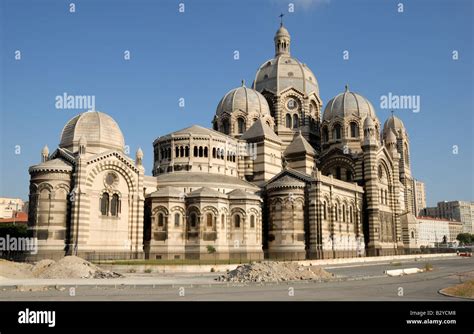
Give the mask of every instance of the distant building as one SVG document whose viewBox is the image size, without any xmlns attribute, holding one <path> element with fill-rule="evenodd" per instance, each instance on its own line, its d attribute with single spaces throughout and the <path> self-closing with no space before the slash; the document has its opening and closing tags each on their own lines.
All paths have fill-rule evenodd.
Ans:
<svg viewBox="0 0 474 334">
<path fill-rule="evenodd" d="M 426 208 L 426 200 L 425 183 L 414 179 L 413 182 L 413 188 L 414 194 L 413 198 L 414 202 L 414 211 L 416 215 L 420 215 L 423 208 Z"/>
<path fill-rule="evenodd" d="M 436 247 L 441 244 L 451 242 L 450 229 L 449 225 L 450 221 L 444 219 L 429 217 L 416 217 L 418 234 L 417 233 L 418 240 L 416 240 L 417 247 Z M 412 234 L 413 237 L 416 238 L 416 234 Z"/>
<path fill-rule="evenodd" d="M 463 232 L 463 226 L 462 222 L 456 221 L 449 221 L 449 231 L 450 233 L 449 242 L 457 242 L 457 240 L 456 239 L 459 234 Z"/>
<path fill-rule="evenodd" d="M 28 214 L 24 212 L 14 212 L 16 213 L 12 216 L 14 217 L 4 218 L 0 218 L 0 226 L 3 224 L 11 223 L 18 224 L 27 224 L 28 220 Z"/>
<path fill-rule="evenodd" d="M 446 219 L 460 221 L 463 226 L 463 233 L 474 233 L 474 202 L 464 201 L 446 201 L 442 202 L 438 202 L 437 207 L 430 207 L 422 209 L 420 215 L 424 216 L 433 217 L 444 218 Z"/>
<path fill-rule="evenodd" d="M 0 219 L 7 218 L 11 218 L 14 216 L 14 212 L 23 211 L 24 205 L 25 204 L 23 200 L 18 198 L 14 198 L 0 197 Z"/>
</svg>

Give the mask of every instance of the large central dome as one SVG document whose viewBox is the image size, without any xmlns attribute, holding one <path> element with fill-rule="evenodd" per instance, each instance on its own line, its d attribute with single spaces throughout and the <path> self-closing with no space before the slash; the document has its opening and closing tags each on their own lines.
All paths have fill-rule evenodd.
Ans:
<svg viewBox="0 0 474 334">
<path fill-rule="evenodd" d="M 124 137 L 118 125 L 112 117 L 104 113 L 96 111 L 87 111 L 76 116 L 69 121 L 63 129 L 61 136 L 60 147 L 67 149 L 72 152 L 77 152 L 79 149 L 79 141 L 81 140 L 85 142 L 87 146 L 87 152 L 97 154 L 109 150 L 114 150 L 123 151 L 124 147 Z"/>
<path fill-rule="evenodd" d="M 319 87 L 315 76 L 306 64 L 301 63 L 296 59 L 290 56 L 290 48 L 291 38 L 286 28 L 282 26 L 278 29 L 274 39 L 275 45 L 275 58 L 267 61 L 258 69 L 253 86 L 254 89 L 260 92 L 266 90 L 278 95 L 287 88 L 292 87 L 304 94 L 309 95 L 314 92 L 319 97 Z"/>
</svg>

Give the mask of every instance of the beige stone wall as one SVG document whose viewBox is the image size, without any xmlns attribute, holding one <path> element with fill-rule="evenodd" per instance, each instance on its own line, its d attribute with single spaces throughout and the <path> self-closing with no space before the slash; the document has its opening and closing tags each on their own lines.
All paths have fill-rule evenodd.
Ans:
<svg viewBox="0 0 474 334">
<path fill-rule="evenodd" d="M 151 208 L 151 232 L 147 257 L 151 259 L 202 259 L 209 258 L 225 259 L 236 257 L 258 260 L 263 257 L 261 236 L 262 232 L 262 223 L 261 204 L 259 200 L 251 199 L 233 199 L 223 195 L 222 198 L 210 197 L 165 197 L 159 198 L 151 197 L 147 199 Z M 215 250 L 215 253 L 210 252 L 208 246 Z M 179 224 L 177 224 L 176 215 L 178 215 Z"/>
<path fill-rule="evenodd" d="M 68 214 L 68 200 L 70 189 L 71 176 L 70 172 L 52 171 L 43 171 L 31 175 L 30 184 L 30 193 L 29 198 L 30 202 L 29 211 L 29 221 L 28 226 L 33 231 L 33 235 L 38 238 L 38 246 L 41 251 L 46 252 L 64 252 Z"/>
</svg>

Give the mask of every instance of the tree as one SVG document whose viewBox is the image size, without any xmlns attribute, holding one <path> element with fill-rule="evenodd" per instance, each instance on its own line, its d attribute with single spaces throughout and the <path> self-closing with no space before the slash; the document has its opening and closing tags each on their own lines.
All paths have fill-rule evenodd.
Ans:
<svg viewBox="0 0 474 334">
<path fill-rule="evenodd" d="M 459 244 L 469 244 L 473 242 L 474 240 L 474 235 L 467 233 L 459 233 L 456 239 L 461 243 Z"/>
<path fill-rule="evenodd" d="M 11 237 L 19 238 L 24 237 L 29 237 L 30 235 L 26 224 L 20 224 L 6 223 L 0 225 L 0 237 L 4 238 L 8 235 Z"/>
<path fill-rule="evenodd" d="M 212 245 L 208 245 L 207 248 L 208 253 L 211 254 L 215 253 L 216 251 L 216 250 Z"/>
</svg>

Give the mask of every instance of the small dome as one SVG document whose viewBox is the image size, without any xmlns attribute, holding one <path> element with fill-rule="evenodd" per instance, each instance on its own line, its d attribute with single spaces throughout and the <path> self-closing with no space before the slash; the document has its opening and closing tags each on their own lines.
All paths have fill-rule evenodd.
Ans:
<svg viewBox="0 0 474 334">
<path fill-rule="evenodd" d="M 162 187 L 148 195 L 146 196 L 149 197 L 156 198 L 160 197 L 171 198 L 185 198 L 185 196 L 184 192 L 174 187 L 170 187 L 166 186 L 167 187 Z"/>
<path fill-rule="evenodd" d="M 70 151 L 75 152 L 79 151 L 79 143 L 81 139 L 87 143 L 87 147 L 86 152 L 96 154 L 109 150 L 114 150 L 123 151 L 124 147 L 124 137 L 118 125 L 112 117 L 104 113 L 96 111 L 87 111 L 76 116 L 69 121 L 63 129 L 59 146 Z"/>
<path fill-rule="evenodd" d="M 406 131 L 403 122 L 398 118 L 393 115 L 387 119 L 384 125 L 383 130 L 383 136 L 385 137 L 387 134 L 388 130 L 392 130 L 395 134 L 399 134 L 400 132 L 404 133 Z"/>
<path fill-rule="evenodd" d="M 228 197 L 224 194 L 219 192 L 218 191 L 208 187 L 203 187 L 189 193 L 187 196 L 191 198 L 198 197 L 202 197 L 221 198 L 226 198 Z"/>
<path fill-rule="evenodd" d="M 290 36 L 290 35 L 287 29 L 282 25 L 281 24 L 275 35 L 275 37 L 285 36 L 289 38 Z"/>
<path fill-rule="evenodd" d="M 317 80 L 312 71 L 304 64 L 286 54 L 282 54 L 273 59 L 270 60 L 261 65 L 256 74 L 253 88 L 260 92 L 267 90 L 275 94 L 278 94 L 290 87 L 292 87 L 301 92 L 307 95 L 314 93 L 319 96 L 319 88 Z"/>
<path fill-rule="evenodd" d="M 375 122 L 376 118 L 375 110 L 371 103 L 364 97 L 356 93 L 349 91 L 347 85 L 345 92 L 339 94 L 328 102 L 325 108 L 323 115 L 323 121 L 330 121 L 336 118 L 340 118 L 343 119 L 355 116 L 361 120 L 365 119 L 369 115 Z"/>
<path fill-rule="evenodd" d="M 385 138 L 387 144 L 394 143 L 396 143 L 396 137 L 392 130 L 390 129 L 388 129 L 388 132 Z"/>
<path fill-rule="evenodd" d="M 375 125 L 372 118 L 370 117 L 366 117 L 364 121 L 364 123 L 363 128 L 366 129 L 371 128 L 375 128 Z"/>
<path fill-rule="evenodd" d="M 55 158 L 30 167 L 29 169 L 29 173 L 31 174 L 39 172 L 70 172 L 73 170 L 72 166 L 68 163 L 58 158 Z"/>
<path fill-rule="evenodd" d="M 236 189 L 226 194 L 229 196 L 229 199 L 246 199 L 261 200 L 261 198 L 253 193 L 248 192 L 241 189 Z"/>
<path fill-rule="evenodd" d="M 231 90 L 223 97 L 219 103 L 216 111 L 216 115 L 219 116 L 224 113 L 232 114 L 237 111 L 241 111 L 248 115 L 259 116 L 265 116 L 270 114 L 270 108 L 265 98 L 258 92 L 242 84 L 242 86 Z"/>
</svg>

